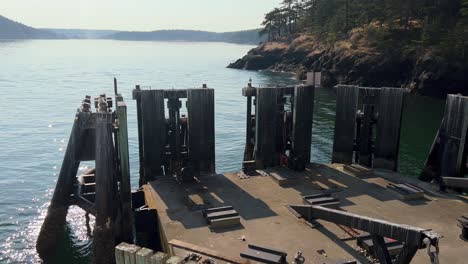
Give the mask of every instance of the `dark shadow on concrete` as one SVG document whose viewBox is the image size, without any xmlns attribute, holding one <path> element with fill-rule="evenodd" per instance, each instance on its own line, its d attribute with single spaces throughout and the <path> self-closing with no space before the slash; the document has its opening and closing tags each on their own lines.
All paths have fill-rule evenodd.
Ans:
<svg viewBox="0 0 468 264">
<path fill-rule="evenodd" d="M 229 205 L 235 207 L 234 208 L 244 220 L 249 220 L 269 217 L 278 215 L 264 202 L 252 196 L 248 193 L 232 182 L 223 175 L 219 174 L 217 175 L 200 177 L 198 182 L 179 184 L 173 179 L 169 178 L 161 178 L 149 183 L 168 208 L 166 212 L 171 220 L 181 222 L 186 229 L 208 226 L 208 225 L 202 214 L 201 210 L 192 210 L 188 207 L 187 199 L 188 195 L 197 194 L 197 190 L 200 190 L 201 198 L 203 204 L 205 208 L 209 208 Z"/>
<path fill-rule="evenodd" d="M 309 169 L 312 175 L 310 178 L 327 186 L 337 186 L 336 182 L 339 182 L 338 186 L 339 188 L 343 189 L 343 192 L 337 193 L 337 197 L 345 201 L 348 198 L 363 195 L 367 195 L 382 202 L 394 200 L 397 200 L 412 206 L 417 206 L 426 204 L 431 201 L 426 198 L 410 201 L 404 201 L 391 191 L 386 188 L 376 184 L 365 181 L 363 177 L 356 177 L 331 168 L 323 164 L 310 164 Z M 379 178 L 379 176 L 366 176 L 366 179 Z M 344 202 L 343 202 L 343 207 L 348 205 Z"/>
</svg>

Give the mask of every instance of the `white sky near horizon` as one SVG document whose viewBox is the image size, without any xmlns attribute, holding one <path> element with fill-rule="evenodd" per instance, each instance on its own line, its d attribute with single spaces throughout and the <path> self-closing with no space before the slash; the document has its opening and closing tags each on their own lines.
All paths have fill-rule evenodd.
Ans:
<svg viewBox="0 0 468 264">
<path fill-rule="evenodd" d="M 0 0 L 0 15 L 35 28 L 97 29 L 105 29 L 139 31 L 148 31 L 162 29 L 181 29 L 204 30 L 219 32 L 251 29 L 260 27 L 264 14 L 278 6 L 281 0 Z"/>
</svg>

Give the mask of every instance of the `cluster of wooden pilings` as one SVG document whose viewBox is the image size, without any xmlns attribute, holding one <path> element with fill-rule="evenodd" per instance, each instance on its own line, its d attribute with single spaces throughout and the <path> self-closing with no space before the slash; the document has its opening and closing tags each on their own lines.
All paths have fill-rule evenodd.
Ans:
<svg viewBox="0 0 468 264">
<path fill-rule="evenodd" d="M 116 242 L 133 242 L 133 219 L 130 183 L 128 144 L 127 117 L 126 105 L 120 93 L 115 95 L 116 110 L 112 111 L 113 99 L 103 94 L 93 100 L 96 110 L 92 112 L 92 100 L 90 96 L 86 96 L 76 114 L 56 187 L 37 241 L 36 247 L 39 254 L 44 260 L 52 255 L 58 243 L 62 240 L 64 231 L 67 212 L 70 205 L 75 205 L 81 208 L 88 214 L 95 215 L 95 225 L 93 230 L 94 250 L 94 262 L 99 263 L 114 263 L 113 258 L 108 258 L 114 254 L 114 246 Z M 95 168 L 77 178 L 77 174 L 81 161 L 95 161 Z"/>
<path fill-rule="evenodd" d="M 62 238 L 68 207 L 75 204 L 96 218 L 93 237 L 94 241 L 94 263 L 114 263 L 114 246 L 121 242 L 135 243 L 161 251 L 157 211 L 146 208 L 143 191 L 131 192 L 128 144 L 127 108 L 122 96 L 115 91 L 115 111 L 112 98 L 102 95 L 94 99 L 95 112 L 92 111 L 92 100 L 90 96 L 86 96 L 76 114 L 54 194 L 38 238 L 36 247 L 41 257 L 48 258 Z M 172 177 L 179 183 L 194 181 L 199 175 L 215 175 L 215 153 L 214 90 L 205 85 L 197 89 L 167 90 L 144 90 L 138 86 L 133 91 L 137 112 L 140 167 L 139 186 L 161 177 Z M 311 161 L 311 148 L 315 84 L 268 88 L 255 88 L 250 84 L 241 91 L 247 102 L 246 127 L 246 139 L 243 166 L 243 172 L 248 175 L 258 169 L 281 166 L 299 171 L 304 170 Z M 337 86 L 336 115 L 332 162 L 347 164 L 357 163 L 366 167 L 397 170 L 402 113 L 407 90 L 396 88 L 377 88 L 350 86 Z M 468 101 L 465 97 L 449 96 L 447 100 L 446 115 L 427 162 L 427 167 L 438 173 L 446 185 L 455 177 L 461 178 L 466 170 L 466 139 L 468 128 Z M 77 177 L 78 169 L 81 161 L 95 161 L 95 168 Z"/>
</svg>

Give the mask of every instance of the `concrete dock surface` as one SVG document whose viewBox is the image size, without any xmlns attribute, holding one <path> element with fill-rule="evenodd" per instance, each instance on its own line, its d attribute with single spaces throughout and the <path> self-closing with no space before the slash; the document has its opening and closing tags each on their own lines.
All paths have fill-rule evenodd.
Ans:
<svg viewBox="0 0 468 264">
<path fill-rule="evenodd" d="M 293 263 L 294 255 L 301 250 L 306 263 L 336 263 L 341 260 L 354 259 L 362 263 L 370 263 L 356 244 L 355 231 L 329 222 L 319 220 L 311 224 L 291 213 L 287 205 L 303 204 L 302 196 L 327 192 L 339 200 L 341 210 L 361 215 L 432 230 L 442 235 L 440 242 L 440 263 L 467 263 L 468 255 L 468 243 L 460 239 L 461 230 L 457 225 L 457 218 L 468 213 L 468 197 L 447 193 L 439 193 L 434 186 L 390 172 L 376 172 L 360 177 L 345 172 L 341 164 L 311 164 L 305 172 L 294 172 L 281 168 L 266 170 L 270 175 L 258 175 L 243 179 L 236 173 L 230 173 L 200 177 L 197 182 L 180 184 L 171 178 L 163 177 L 144 185 L 145 199 L 150 209 L 156 209 L 159 217 L 163 247 L 168 249 L 173 248 L 173 253 L 184 254 L 190 250 L 170 246 L 170 241 L 188 243 L 200 251 L 207 250 L 211 254 L 218 254 L 233 262 L 247 262 L 239 256 L 246 250 L 248 244 L 264 246 L 286 252 L 288 263 Z M 231 205 L 239 213 L 241 225 L 223 228 L 212 228 L 203 216 L 201 209 Z M 410 182 L 424 191 L 424 197 L 406 202 L 386 187 L 392 183 Z M 416 254 L 411 263 L 431 263 L 426 249 L 420 249 Z M 281 183 L 270 174 L 284 175 L 285 180 Z"/>
</svg>

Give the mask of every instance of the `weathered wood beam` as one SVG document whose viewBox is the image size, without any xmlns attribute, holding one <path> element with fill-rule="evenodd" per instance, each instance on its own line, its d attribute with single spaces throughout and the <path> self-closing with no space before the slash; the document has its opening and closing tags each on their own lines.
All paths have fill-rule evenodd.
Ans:
<svg viewBox="0 0 468 264">
<path fill-rule="evenodd" d="M 444 121 L 440 130 L 441 160 L 441 177 L 461 177 L 464 171 L 464 166 L 463 162 L 465 159 L 465 150 L 466 138 L 468 127 L 468 98 L 466 97 L 455 95 L 448 95 L 446 102 Z"/>
<path fill-rule="evenodd" d="M 409 264 L 416 253 L 418 249 L 419 248 L 415 246 L 405 245 L 402 249 L 402 250 L 397 256 L 394 262 L 394 264 Z"/>
<path fill-rule="evenodd" d="M 299 163 L 305 165 L 310 163 L 312 134 L 312 129 L 314 106 L 314 102 L 315 86 L 306 86 L 302 85 L 295 87 L 293 107 L 293 117 L 292 140 L 292 151 L 295 158 L 300 160 Z"/>
<path fill-rule="evenodd" d="M 127 108 L 126 104 L 123 100 L 122 96 L 117 96 L 116 108 L 116 112 L 118 128 L 117 134 L 118 138 L 118 157 L 120 189 L 120 193 L 122 216 L 121 226 L 122 230 L 122 240 L 129 243 L 133 242 L 133 212 L 131 206 L 132 197 L 131 193 L 130 170 L 129 157 L 128 136 L 127 113 Z"/>
<path fill-rule="evenodd" d="M 254 138 L 253 135 L 252 106 L 252 95 L 247 94 L 249 95 L 246 95 L 247 99 L 246 124 L 246 140 L 244 152 L 244 161 L 248 161 L 253 160 L 253 155 L 254 145 L 252 139 Z M 247 90 L 248 91 L 255 89 L 251 86 L 250 82 L 247 87 L 243 89 L 243 95 L 245 89 L 248 94 Z"/>
<path fill-rule="evenodd" d="M 166 125 L 164 99 L 164 92 L 161 90 L 143 90 L 140 92 L 141 104 L 141 116 L 142 136 L 143 158 L 144 162 L 143 165 L 144 171 L 143 175 L 140 175 L 140 186 L 154 179 L 155 177 L 163 174 L 162 168 L 164 147 L 166 143 Z"/>
<path fill-rule="evenodd" d="M 353 160 L 353 152 L 356 126 L 355 123 L 359 92 L 359 87 L 355 86 L 350 86 L 340 85 L 335 88 L 337 93 L 336 100 L 336 112 L 334 133 L 334 137 L 332 159 L 332 163 L 338 163 L 351 164 Z"/>
<path fill-rule="evenodd" d="M 77 174 L 80 162 L 78 156 L 82 147 L 84 130 L 84 126 L 88 121 L 91 116 L 91 112 L 85 112 L 78 110 L 75 117 L 71 134 L 69 139 L 57 182 L 54 193 L 36 243 L 36 248 L 39 254 L 43 258 L 45 258 L 52 253 L 57 245 L 62 240 L 69 203 L 69 198 L 73 191 L 73 186 L 76 181 L 76 174 Z"/>
<path fill-rule="evenodd" d="M 258 169 L 262 169 L 275 166 L 279 163 L 279 154 L 276 148 L 276 119 L 277 97 L 278 89 L 274 88 L 257 88 L 256 103 L 256 115 L 255 113 L 256 123 L 255 160 Z"/>
<path fill-rule="evenodd" d="M 372 234 L 371 233 L 371 237 L 374 245 L 374 251 L 381 264 L 392 264 L 392 259 L 388 250 L 385 242 L 384 237 L 378 235 Z"/>
<path fill-rule="evenodd" d="M 287 86 L 283 87 L 269 87 L 269 88 L 277 90 L 279 94 L 284 95 L 293 95 L 295 91 L 295 87 L 297 86 Z M 257 96 L 259 88 L 260 89 L 264 89 L 262 88 L 253 87 L 249 86 L 251 87 L 246 87 L 242 89 L 242 95 L 246 97 L 249 96 Z"/>
<path fill-rule="evenodd" d="M 468 178 L 450 177 L 442 177 L 443 182 L 445 186 L 451 187 L 462 188 L 468 188 Z"/>
<path fill-rule="evenodd" d="M 79 207 L 86 212 L 94 216 L 96 216 L 96 208 L 94 203 L 86 198 L 86 197 L 79 195 L 74 197 L 74 204 Z"/>
<path fill-rule="evenodd" d="M 95 203 L 96 211 L 96 220 L 94 229 L 93 250 L 95 263 L 114 263 L 114 231 L 115 226 L 114 211 L 116 208 L 116 191 L 117 187 L 115 173 L 113 135 L 113 114 L 102 110 L 97 114 L 96 127 L 96 169 L 95 173 L 96 183 Z"/>
<path fill-rule="evenodd" d="M 363 216 L 351 213 L 319 206 L 307 205 L 290 205 L 290 207 L 308 220 L 316 219 L 320 219 L 360 230 L 365 231 L 371 234 L 394 239 L 405 243 L 405 245 L 415 246 L 419 248 L 426 247 L 422 240 L 427 237 L 433 244 L 437 244 L 440 237 L 437 233 L 424 229 L 407 225 L 393 223 L 388 221 Z"/>
<path fill-rule="evenodd" d="M 399 88 L 381 88 L 378 106 L 378 119 L 376 131 L 376 139 L 374 156 L 373 167 L 397 171 L 398 167 L 399 149 L 401 128 L 402 114 L 404 104 L 404 100 L 407 90 Z"/>
<path fill-rule="evenodd" d="M 189 163 L 194 171 L 196 177 L 198 173 L 209 174 L 215 173 L 215 134 L 214 89 L 203 88 L 201 89 L 192 89 L 188 90 L 187 106 L 188 118 L 188 145 Z"/>
<path fill-rule="evenodd" d="M 165 99 L 172 98 L 187 98 L 188 96 L 188 91 L 191 89 L 158 89 L 158 90 L 163 92 L 163 96 Z M 134 89 L 133 92 L 133 98 L 134 100 L 138 100 L 141 94 L 140 93 L 144 90 L 138 89 Z"/>
</svg>

